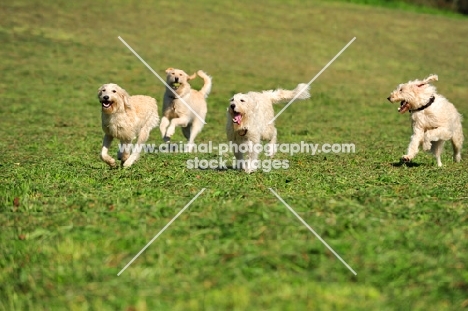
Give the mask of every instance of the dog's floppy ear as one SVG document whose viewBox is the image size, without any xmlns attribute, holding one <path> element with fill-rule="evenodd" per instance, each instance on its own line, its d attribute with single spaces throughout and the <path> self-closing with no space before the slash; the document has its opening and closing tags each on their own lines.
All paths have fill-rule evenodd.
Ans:
<svg viewBox="0 0 468 311">
<path fill-rule="evenodd" d="M 197 77 L 197 73 L 192 74 L 194 75 L 188 76 L 187 74 L 187 80 L 189 81 L 195 79 Z"/>
<path fill-rule="evenodd" d="M 130 98 L 129 94 L 124 90 L 125 89 L 119 88 L 117 93 L 121 98 L 123 102 L 126 109 L 132 108 L 131 107 L 130 102 Z"/>
<path fill-rule="evenodd" d="M 432 74 L 430 75 L 426 78 L 425 78 L 421 84 L 418 84 L 418 87 L 420 87 L 424 85 L 434 81 L 438 81 L 438 76 L 436 74 Z"/>
<path fill-rule="evenodd" d="M 424 81 L 424 82 L 429 83 L 434 81 L 438 81 L 438 76 L 435 74 L 431 74 L 431 75 L 427 77 Z"/>
<path fill-rule="evenodd" d="M 165 72 L 168 73 L 174 70 L 174 68 L 170 67 L 166 69 Z"/>
</svg>

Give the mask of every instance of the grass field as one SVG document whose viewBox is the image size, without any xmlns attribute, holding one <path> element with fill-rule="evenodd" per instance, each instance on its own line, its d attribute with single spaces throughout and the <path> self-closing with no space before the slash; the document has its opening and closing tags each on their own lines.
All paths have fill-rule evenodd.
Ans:
<svg viewBox="0 0 468 311">
<path fill-rule="evenodd" d="M 402 115 L 385 99 L 397 84 L 433 73 L 439 74 L 438 90 L 455 104 L 462 115 L 468 115 L 467 19 L 336 2 L 279 1 L 252 2 L 243 0 L 230 3 L 211 0 L 193 2 L 61 1 L 21 1 L 3 4 L 0 13 L 1 122 L 0 197 L 0 310 L 451 310 L 468 309 L 468 152 L 461 163 L 453 163 L 448 143 L 442 158 L 444 166 L 439 169 L 430 155 L 421 152 L 411 166 L 397 164 L 405 152 L 411 133 L 409 115 Z M 208 99 L 209 111 L 205 127 L 197 142 L 224 143 L 225 110 L 233 93 L 282 87 L 293 88 L 298 82 L 308 82 L 355 36 L 356 40 L 312 85 L 310 100 L 294 103 L 276 120 L 280 143 L 355 143 L 356 154 L 278 154 L 277 159 L 289 161 L 290 168 L 249 174 L 232 170 L 188 170 L 186 161 L 194 158 L 217 159 L 218 154 L 146 154 L 130 169 L 109 169 L 99 158 L 102 135 L 97 89 L 102 83 L 116 82 L 131 93 L 155 96 L 161 106 L 164 86 L 117 38 L 121 35 L 161 76 L 168 66 L 193 72 L 201 68 L 213 76 L 213 91 Z M 354 275 L 269 191 L 272 187 L 358 274 Z M 203 188 L 207 188 L 197 200 L 118 277 L 119 271 Z M 148 143 L 162 143 L 158 130 L 154 130 Z M 201 88 L 201 79 L 196 79 L 193 87 Z M 175 140 L 184 138 L 178 129 Z"/>
<path fill-rule="evenodd" d="M 464 11 L 461 7 L 466 7 L 466 3 L 464 6 L 461 2 L 465 0 L 457 1 L 449 1 L 411 0 L 333 0 L 343 2 L 382 7 L 390 8 L 420 13 L 426 13 L 430 14 L 443 15 L 452 17 L 467 18 L 460 13 Z"/>
</svg>

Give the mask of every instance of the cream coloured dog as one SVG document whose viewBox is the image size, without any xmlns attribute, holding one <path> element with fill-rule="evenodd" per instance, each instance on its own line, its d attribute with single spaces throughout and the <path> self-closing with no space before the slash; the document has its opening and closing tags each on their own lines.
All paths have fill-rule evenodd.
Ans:
<svg viewBox="0 0 468 311">
<path fill-rule="evenodd" d="M 258 92 L 249 92 L 245 94 L 240 93 L 236 94 L 231 98 L 227 113 L 226 131 L 228 140 L 237 147 L 234 151 L 237 162 L 237 168 L 242 168 L 249 173 L 255 171 L 258 167 L 257 160 L 259 152 L 254 146 L 260 144 L 262 140 L 269 140 L 269 154 L 272 158 L 275 152 L 275 148 L 277 137 L 277 131 L 273 122 L 274 114 L 273 104 L 275 104 L 289 101 L 295 98 L 300 99 L 306 99 L 310 97 L 308 84 L 300 84 L 293 90 L 285 90 L 281 89 Z M 250 146 L 247 152 L 242 151 L 241 145 Z M 249 159 L 243 160 L 244 153 L 247 153 Z"/>
<path fill-rule="evenodd" d="M 194 141 L 196 137 L 202 130 L 207 111 L 207 106 L 206 99 L 211 90 L 212 84 L 211 78 L 207 74 L 200 70 L 197 73 L 190 76 L 180 69 L 169 68 L 165 71 L 167 75 L 166 82 L 172 89 L 166 88 L 163 104 L 163 116 L 161 120 L 160 129 L 164 141 L 169 142 L 175 132 L 175 128 L 180 126 L 185 137 L 188 141 L 188 151 L 190 152 L 193 147 Z M 197 74 L 204 80 L 204 85 L 200 91 L 193 90 L 188 82 L 196 78 Z"/>
<path fill-rule="evenodd" d="M 159 122 L 157 103 L 155 99 L 151 97 L 140 95 L 130 96 L 126 91 L 116 84 L 104 84 L 98 90 L 98 97 L 102 107 L 102 128 L 105 134 L 103 140 L 101 155 L 102 160 L 112 167 L 116 165 L 115 160 L 108 154 L 108 150 L 114 138 L 119 139 L 121 144 L 131 144 L 134 139 L 138 137 L 136 145 L 144 144 L 147 140 L 152 129 L 158 126 Z M 131 154 L 129 149 L 125 148 L 121 153 L 120 149 L 117 155 L 123 167 L 129 167 L 139 158 L 140 152 L 139 148 L 135 148 Z"/>
<path fill-rule="evenodd" d="M 445 141 L 451 140 L 453 149 L 453 160 L 458 163 L 461 159 L 461 151 L 464 138 L 462 130 L 461 117 L 454 105 L 441 95 L 436 92 L 436 88 L 429 83 L 438 80 L 438 75 L 431 75 L 423 80 L 414 80 L 404 84 L 400 84 L 390 95 L 387 99 L 391 102 L 400 102 L 400 106 L 397 110 L 402 114 L 409 110 L 411 116 L 413 133 L 408 149 L 407 154 L 402 156 L 402 161 L 406 162 L 411 160 L 417 155 L 420 143 L 425 151 L 431 150 L 437 161 L 437 166 L 443 166 L 440 157 Z"/>
</svg>

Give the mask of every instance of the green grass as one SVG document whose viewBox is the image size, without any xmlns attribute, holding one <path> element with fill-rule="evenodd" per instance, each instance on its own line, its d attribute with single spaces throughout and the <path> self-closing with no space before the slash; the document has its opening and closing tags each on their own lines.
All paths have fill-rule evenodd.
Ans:
<svg viewBox="0 0 468 311">
<path fill-rule="evenodd" d="M 397 166 L 399 157 L 405 152 L 411 133 L 408 115 L 401 116 L 385 99 L 397 84 L 433 73 L 439 74 L 438 90 L 453 102 L 464 116 L 468 115 L 466 20 L 335 2 L 274 1 L 266 2 L 224 2 L 208 0 L 193 2 L 90 2 L 17 1 L 4 5 L 0 13 L 1 122 L 0 199 L 0 310 L 459 310 L 468 306 L 468 227 L 467 198 L 468 162 L 453 164 L 448 143 L 442 158 L 444 166 L 438 169 L 432 156 L 421 152 L 411 166 Z M 233 93 L 282 87 L 291 89 L 299 82 L 308 82 L 353 36 L 358 38 L 312 85 L 312 99 L 292 104 L 277 120 L 280 142 L 355 143 L 356 154 L 294 155 L 278 154 L 277 158 L 289 160 L 290 169 L 248 174 L 236 171 L 188 170 L 185 163 L 195 154 L 145 154 L 131 169 L 109 169 L 99 158 L 102 135 L 96 90 L 103 83 L 116 82 L 132 94 L 152 95 L 161 103 L 164 88 L 158 80 L 116 37 L 121 36 L 161 75 L 168 66 L 192 72 L 201 68 L 214 77 L 207 123 L 197 142 L 224 142 L 225 110 Z M 275 198 L 268 188 L 273 188 L 358 273 L 356 277 Z M 204 187 L 206 191 L 119 277 L 118 272 Z M 155 129 L 148 143 L 162 142 Z M 218 155 L 198 153 L 198 158 L 215 159 Z M 179 129 L 174 139 L 183 139 Z M 202 86 L 198 78 L 193 87 Z"/>
<path fill-rule="evenodd" d="M 418 1 L 412 0 L 333 0 L 343 2 L 359 4 L 382 7 L 413 12 L 420 13 L 440 15 L 451 17 L 459 18 L 463 19 L 467 17 L 456 11 L 456 4 L 447 3 L 451 1 L 426 1 L 422 0 Z M 457 2 L 456 0 L 451 2 Z"/>
</svg>

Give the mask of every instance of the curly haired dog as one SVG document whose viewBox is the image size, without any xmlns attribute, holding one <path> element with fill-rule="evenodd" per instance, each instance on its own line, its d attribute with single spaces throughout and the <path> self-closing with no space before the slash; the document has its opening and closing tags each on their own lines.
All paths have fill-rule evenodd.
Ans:
<svg viewBox="0 0 468 311">
<path fill-rule="evenodd" d="M 192 149 L 195 137 L 200 133 L 203 127 L 207 111 L 207 106 L 206 99 L 211 91 L 212 83 L 211 78 L 207 74 L 200 70 L 197 73 L 190 76 L 180 69 L 169 68 L 165 71 L 167 75 L 166 79 L 167 83 L 172 89 L 166 88 L 163 104 L 163 116 L 161 120 L 160 129 L 164 141 L 169 142 L 174 133 L 177 126 L 182 127 L 183 134 L 188 141 L 188 152 Z M 192 90 L 189 81 L 195 79 L 197 74 L 204 80 L 204 85 L 200 91 Z"/>
<path fill-rule="evenodd" d="M 146 142 L 152 129 L 158 126 L 159 122 L 158 109 L 156 100 L 152 97 L 141 95 L 130 96 L 126 91 L 116 84 L 104 84 L 98 90 L 98 97 L 102 107 L 102 128 L 105 134 L 103 140 L 101 155 L 102 160 L 112 167 L 116 165 L 115 160 L 108 154 L 108 150 L 114 138 L 119 139 L 121 144 L 131 144 L 134 139 L 138 137 L 137 142 L 138 146 Z M 140 157 L 140 150 L 136 147 L 130 156 L 130 151 L 126 148 L 121 153 L 120 149 L 117 155 L 123 167 L 129 167 Z"/>
<path fill-rule="evenodd" d="M 260 144 L 261 140 L 269 140 L 269 156 L 274 156 L 277 136 L 277 131 L 273 122 L 274 115 L 273 104 L 275 104 L 289 101 L 295 98 L 300 99 L 306 99 L 310 97 L 308 84 L 300 84 L 293 90 L 285 90 L 281 89 L 258 92 L 249 92 L 245 94 L 239 93 L 234 95 L 230 101 L 230 105 L 227 110 L 227 117 L 226 130 L 228 140 L 238 147 L 234 151 L 234 153 L 238 164 L 237 167 L 242 168 L 247 172 L 256 171 L 257 165 L 258 152 L 252 146 Z M 247 145 L 251 146 L 248 150 L 248 160 L 244 161 L 241 145 Z"/>
<path fill-rule="evenodd" d="M 402 157 L 402 161 L 406 162 L 412 160 L 418 152 L 419 146 L 422 143 L 424 152 L 431 150 L 437 161 L 437 166 L 443 166 L 440 157 L 445 141 L 451 140 L 453 149 L 453 160 L 458 163 L 461 159 L 461 151 L 464 138 L 463 135 L 461 121 L 461 116 L 453 105 L 444 97 L 436 92 L 436 88 L 429 83 L 438 80 L 438 75 L 431 75 L 423 80 L 414 80 L 404 84 L 400 84 L 390 95 L 387 99 L 391 102 L 400 102 L 399 112 L 403 114 L 408 110 L 411 114 L 413 133 L 408 149 L 407 154 Z"/>
</svg>

